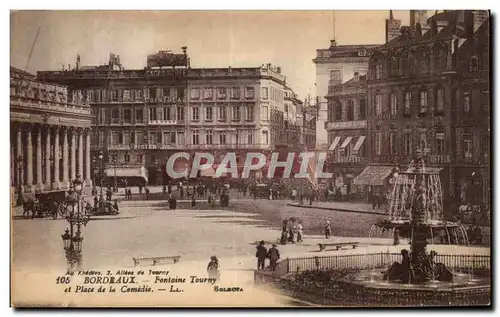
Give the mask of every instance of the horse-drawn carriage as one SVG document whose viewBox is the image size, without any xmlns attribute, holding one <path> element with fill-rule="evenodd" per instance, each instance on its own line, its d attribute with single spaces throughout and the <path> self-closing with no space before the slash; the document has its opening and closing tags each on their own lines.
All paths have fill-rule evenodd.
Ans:
<svg viewBox="0 0 500 317">
<path fill-rule="evenodd" d="M 56 220 L 59 217 L 63 218 L 67 216 L 68 205 L 74 204 L 68 199 L 65 191 L 61 191 L 57 192 L 41 193 L 36 193 L 34 198 L 29 198 L 22 203 L 23 209 L 23 218 L 40 218 L 51 217 Z"/>
</svg>

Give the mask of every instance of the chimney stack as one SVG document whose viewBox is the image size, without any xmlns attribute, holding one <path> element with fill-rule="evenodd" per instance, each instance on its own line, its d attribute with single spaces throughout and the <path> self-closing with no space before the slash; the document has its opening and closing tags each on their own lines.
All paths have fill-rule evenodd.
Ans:
<svg viewBox="0 0 500 317">
<path fill-rule="evenodd" d="M 390 10 L 390 15 L 389 19 L 386 19 L 385 28 L 386 39 L 386 43 L 399 36 L 400 32 L 401 22 L 401 20 L 394 19 L 392 10 Z"/>
</svg>

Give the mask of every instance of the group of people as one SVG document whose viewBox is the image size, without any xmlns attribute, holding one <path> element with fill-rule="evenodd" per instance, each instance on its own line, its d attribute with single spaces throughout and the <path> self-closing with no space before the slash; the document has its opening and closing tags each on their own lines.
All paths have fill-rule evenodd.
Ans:
<svg viewBox="0 0 500 317">
<path fill-rule="evenodd" d="M 287 242 L 294 243 L 299 242 L 303 242 L 303 233 L 304 227 L 301 220 L 298 220 L 292 217 L 292 218 L 283 220 L 282 232 L 280 242 L 282 245 L 286 245 Z"/>
<path fill-rule="evenodd" d="M 261 240 L 259 244 L 256 248 L 256 253 L 255 255 L 257 259 L 257 270 L 263 270 L 265 269 L 265 265 L 266 259 L 269 259 L 270 265 L 269 263 L 269 268 L 273 271 L 277 270 L 276 269 L 277 263 L 280 258 L 280 254 L 276 244 L 272 244 L 272 246 L 268 251 L 266 247 L 265 246 L 265 242 Z"/>
</svg>

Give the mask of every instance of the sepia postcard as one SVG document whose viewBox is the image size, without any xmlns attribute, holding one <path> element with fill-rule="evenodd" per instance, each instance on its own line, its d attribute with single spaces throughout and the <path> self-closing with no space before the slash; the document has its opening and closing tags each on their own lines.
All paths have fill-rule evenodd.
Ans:
<svg viewBox="0 0 500 317">
<path fill-rule="evenodd" d="M 491 305 L 491 267 L 490 12 L 486 10 L 393 10 L 379 11 L 14 11 L 10 12 L 10 121 L 11 307 L 447 307 Z"/>
</svg>

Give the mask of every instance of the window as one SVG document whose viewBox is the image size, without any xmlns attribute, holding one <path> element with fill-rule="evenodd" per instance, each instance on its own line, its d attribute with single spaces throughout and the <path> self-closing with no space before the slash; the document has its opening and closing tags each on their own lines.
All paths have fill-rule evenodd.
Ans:
<svg viewBox="0 0 500 317">
<path fill-rule="evenodd" d="M 208 121 L 212 121 L 213 119 L 213 108 L 211 106 L 207 106 L 205 109 L 205 120 Z"/>
<path fill-rule="evenodd" d="M 469 67 L 469 72 L 477 72 L 478 70 L 478 58 L 476 56 L 472 56 L 474 57 L 471 57 Z"/>
<path fill-rule="evenodd" d="M 102 147 L 104 146 L 104 136 L 105 136 L 103 131 L 100 131 L 98 132 L 99 146 Z"/>
<path fill-rule="evenodd" d="M 268 89 L 267 87 L 262 87 L 262 99 L 268 99 L 269 96 Z"/>
<path fill-rule="evenodd" d="M 268 144 L 269 142 L 269 138 L 268 131 L 262 131 L 262 134 L 263 140 L 262 140 L 264 144 Z"/>
<path fill-rule="evenodd" d="M 238 105 L 234 105 L 233 108 L 233 115 L 232 120 L 235 121 L 240 121 L 241 117 L 240 110 L 240 106 Z"/>
<path fill-rule="evenodd" d="M 391 112 L 391 116 L 396 116 L 397 114 L 397 97 L 396 93 L 391 93 L 390 98 L 390 104 Z"/>
<path fill-rule="evenodd" d="M 382 114 L 382 95 L 378 94 L 375 97 L 375 112 L 376 116 L 381 116 Z"/>
<path fill-rule="evenodd" d="M 207 100 L 212 100 L 213 98 L 213 88 L 204 88 L 204 99 Z"/>
<path fill-rule="evenodd" d="M 445 152 L 445 133 L 443 132 L 438 132 L 440 133 L 436 133 L 436 153 L 439 154 L 444 154 Z"/>
<path fill-rule="evenodd" d="M 184 132 L 177 132 L 177 136 L 178 144 L 180 145 L 184 145 L 185 143 L 185 137 Z"/>
<path fill-rule="evenodd" d="M 144 116 L 143 109 L 136 109 L 135 113 L 136 115 L 135 117 L 136 123 L 142 123 L 144 119 Z"/>
<path fill-rule="evenodd" d="M 199 119 L 199 108 L 197 107 L 193 107 L 192 110 L 192 120 L 194 121 L 198 121 Z"/>
<path fill-rule="evenodd" d="M 467 114 L 470 112 L 470 96 L 467 92 L 467 94 L 464 94 L 463 105 L 463 112 Z"/>
<path fill-rule="evenodd" d="M 149 110 L 149 120 L 152 121 L 156 121 L 157 119 L 157 115 L 156 108 L 154 107 L 150 107 Z"/>
<path fill-rule="evenodd" d="M 156 144 L 158 143 L 157 134 L 156 132 L 150 132 L 149 135 L 149 144 Z"/>
<path fill-rule="evenodd" d="M 194 145 L 198 145 L 199 143 L 199 134 L 198 130 L 193 130 L 192 135 L 192 144 Z"/>
<path fill-rule="evenodd" d="M 135 133 L 136 141 L 135 139 L 135 144 L 141 145 L 145 143 L 144 140 L 145 142 L 144 133 L 142 132 L 137 132 Z"/>
<path fill-rule="evenodd" d="M 106 109 L 104 108 L 100 108 L 99 111 L 99 123 L 104 124 L 106 123 Z"/>
<path fill-rule="evenodd" d="M 411 156 L 412 154 L 412 136 L 411 131 L 405 131 L 404 134 L 404 155 L 407 156 Z"/>
<path fill-rule="evenodd" d="M 130 155 L 127 153 L 125 153 L 124 156 L 124 162 L 126 163 L 130 163 Z"/>
<path fill-rule="evenodd" d="M 112 145 L 116 145 L 121 144 L 120 139 L 120 135 L 122 135 L 118 132 L 112 132 L 111 135 L 111 143 Z"/>
<path fill-rule="evenodd" d="M 427 143 L 427 133 L 425 132 L 421 132 L 420 135 L 420 149 L 424 152 L 426 151 L 424 150 L 428 148 Z"/>
<path fill-rule="evenodd" d="M 348 102 L 347 109 L 347 121 L 354 121 L 354 104 L 353 100 L 349 100 Z"/>
<path fill-rule="evenodd" d="M 231 90 L 231 99 L 240 99 L 240 94 L 241 90 L 240 87 L 233 87 Z"/>
<path fill-rule="evenodd" d="M 157 97 L 157 91 L 156 87 L 153 87 L 149 88 L 149 98 L 152 99 L 156 99 Z"/>
<path fill-rule="evenodd" d="M 268 106 L 262 106 L 262 116 L 263 120 L 269 120 L 269 113 Z"/>
<path fill-rule="evenodd" d="M 382 77 L 382 64 L 379 64 L 375 65 L 375 79 L 381 79 Z"/>
<path fill-rule="evenodd" d="M 433 51 L 435 65 L 435 69 L 438 70 L 442 70 L 446 69 L 447 59 L 447 52 L 446 48 L 442 45 L 438 45 L 434 47 L 434 53 Z"/>
<path fill-rule="evenodd" d="M 487 161 L 489 157 L 489 149 L 490 145 L 489 136 L 487 135 L 483 135 L 481 138 L 481 159 Z"/>
<path fill-rule="evenodd" d="M 253 121 L 254 119 L 254 106 L 252 105 L 247 105 L 246 108 L 246 120 L 249 121 Z"/>
<path fill-rule="evenodd" d="M 226 144 L 226 134 L 221 132 L 219 135 L 219 144 Z"/>
<path fill-rule="evenodd" d="M 404 114 L 407 115 L 411 114 L 411 92 L 405 92 L 404 107 Z"/>
<path fill-rule="evenodd" d="M 87 97 L 89 102 L 94 102 L 94 91 L 92 90 L 87 90 Z"/>
<path fill-rule="evenodd" d="M 139 154 L 139 155 L 136 156 L 136 162 L 138 163 L 142 163 L 143 161 L 143 156 Z"/>
<path fill-rule="evenodd" d="M 341 70 L 330 70 L 330 79 L 333 80 L 338 81 L 342 81 L 342 74 Z"/>
<path fill-rule="evenodd" d="M 142 100 L 143 98 L 143 90 L 141 89 L 137 89 L 135 92 L 135 99 L 138 100 Z"/>
<path fill-rule="evenodd" d="M 359 111 L 359 119 L 362 120 L 366 120 L 366 98 L 365 100 L 364 98 L 360 100 Z"/>
<path fill-rule="evenodd" d="M 377 132 L 375 135 L 375 141 L 376 155 L 379 156 L 382 154 L 382 134 L 381 132 Z"/>
<path fill-rule="evenodd" d="M 171 92 L 170 88 L 166 87 L 164 87 L 163 90 L 162 95 L 163 93 L 163 98 L 167 100 L 169 100 L 171 96 L 171 95 L 170 91 Z"/>
<path fill-rule="evenodd" d="M 219 87 L 221 88 L 217 88 L 217 98 L 221 100 L 223 100 L 227 99 L 227 89 L 224 87 Z"/>
<path fill-rule="evenodd" d="M 124 123 L 128 124 L 132 123 L 132 113 L 131 109 L 124 109 L 123 112 L 124 119 Z"/>
<path fill-rule="evenodd" d="M 254 88 L 252 87 L 245 87 L 245 98 L 248 99 L 254 99 L 255 95 Z"/>
<path fill-rule="evenodd" d="M 163 132 L 163 140 L 162 138 L 163 144 L 169 144 L 170 140 L 170 133 L 172 132 Z"/>
<path fill-rule="evenodd" d="M 101 102 L 101 94 L 102 96 L 101 90 L 96 90 L 95 95 L 96 98 L 95 99 L 96 102 Z"/>
<path fill-rule="evenodd" d="M 218 113 L 219 115 L 218 120 L 221 121 L 226 121 L 227 118 L 226 113 L 226 106 L 222 105 L 220 105 L 219 108 L 219 113 Z"/>
<path fill-rule="evenodd" d="M 390 154 L 393 155 L 397 154 L 397 146 L 396 131 L 391 131 L 389 132 Z"/>
<path fill-rule="evenodd" d="M 212 130 L 208 130 L 207 132 L 206 130 L 206 144 L 210 144 L 209 145 L 213 144 L 213 134 Z"/>
<path fill-rule="evenodd" d="M 419 65 L 419 69 L 421 73 L 425 73 L 428 72 L 428 67 L 429 57 L 427 52 L 425 51 L 421 51 L 418 57 L 419 57 L 419 61 L 418 59 Z"/>
<path fill-rule="evenodd" d="M 184 116 L 185 118 L 184 111 L 184 107 L 177 107 L 177 120 L 180 121 L 184 121 Z"/>
<path fill-rule="evenodd" d="M 187 93 L 186 94 L 186 89 L 184 88 L 177 88 L 176 92 L 177 98 L 177 99 L 182 101 L 185 100 Z"/>
<path fill-rule="evenodd" d="M 342 119 L 342 105 L 339 103 L 337 103 L 335 107 L 335 121 L 341 121 Z"/>
<path fill-rule="evenodd" d="M 171 118 L 171 107 L 164 107 L 163 110 L 163 120 L 171 120 L 172 116 Z"/>
<path fill-rule="evenodd" d="M 427 112 L 428 100 L 428 96 L 427 91 L 423 90 L 425 91 L 420 91 L 420 113 L 422 114 Z"/>
<path fill-rule="evenodd" d="M 247 144 L 253 144 L 253 132 L 251 131 L 249 131 L 247 135 Z"/>
<path fill-rule="evenodd" d="M 199 99 L 200 93 L 200 92 L 199 88 L 191 88 L 190 98 L 193 99 Z"/>
<path fill-rule="evenodd" d="M 116 90 L 112 90 L 111 93 L 111 101 L 117 101 L 118 99 L 118 94 Z"/>
<path fill-rule="evenodd" d="M 443 88 L 438 88 L 436 91 L 436 111 L 440 111 L 439 112 L 444 110 L 444 92 Z"/>
<path fill-rule="evenodd" d="M 473 147 L 472 139 L 468 139 L 471 137 L 469 136 L 465 136 L 463 136 L 468 138 L 466 139 L 464 139 L 464 147 L 463 145 L 464 151 L 464 156 L 465 160 L 469 161 L 472 160 L 473 152 Z"/>
<path fill-rule="evenodd" d="M 394 76 L 398 75 L 399 71 L 399 62 L 397 58 L 395 57 L 391 57 L 390 62 L 389 60 L 390 64 L 391 74 Z"/>
<path fill-rule="evenodd" d="M 125 145 L 129 145 L 130 143 L 130 132 L 126 131 L 124 132 L 123 133 L 123 144 Z"/>
<path fill-rule="evenodd" d="M 112 109 L 111 118 L 111 123 L 119 123 L 119 109 Z"/>
</svg>

